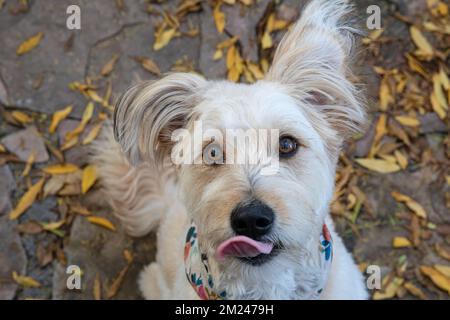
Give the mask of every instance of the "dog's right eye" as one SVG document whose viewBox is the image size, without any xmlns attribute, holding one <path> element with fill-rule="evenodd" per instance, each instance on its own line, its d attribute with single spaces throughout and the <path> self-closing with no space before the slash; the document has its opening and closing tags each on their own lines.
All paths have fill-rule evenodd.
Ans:
<svg viewBox="0 0 450 320">
<path fill-rule="evenodd" d="M 293 156 L 296 153 L 298 146 L 297 140 L 295 138 L 288 136 L 281 136 L 279 140 L 279 153 L 280 157 L 284 158 L 288 158 Z"/>
<path fill-rule="evenodd" d="M 221 146 L 217 143 L 216 142 L 212 142 L 205 147 L 203 151 L 203 160 L 205 164 L 210 165 L 214 165 L 223 164 L 223 150 Z"/>
</svg>

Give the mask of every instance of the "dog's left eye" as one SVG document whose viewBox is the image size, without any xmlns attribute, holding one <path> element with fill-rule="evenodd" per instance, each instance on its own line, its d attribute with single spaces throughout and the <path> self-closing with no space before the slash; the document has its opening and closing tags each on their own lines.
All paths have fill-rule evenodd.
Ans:
<svg viewBox="0 0 450 320">
<path fill-rule="evenodd" d="M 287 158 L 291 157 L 296 153 L 298 146 L 297 140 L 295 138 L 288 136 L 281 136 L 279 140 L 279 153 L 280 157 Z"/>
</svg>

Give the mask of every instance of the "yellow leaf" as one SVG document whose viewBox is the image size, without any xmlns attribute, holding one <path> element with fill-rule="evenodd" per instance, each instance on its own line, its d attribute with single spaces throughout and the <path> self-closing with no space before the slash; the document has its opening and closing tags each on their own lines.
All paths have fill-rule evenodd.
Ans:
<svg viewBox="0 0 450 320">
<path fill-rule="evenodd" d="M 444 275 L 448 278 L 450 278 L 450 266 L 435 264 L 434 267 L 435 269 Z"/>
<path fill-rule="evenodd" d="M 142 65 L 143 68 L 148 71 L 156 75 L 161 75 L 161 72 L 159 68 L 155 62 L 151 59 L 145 57 L 137 56 L 138 57 L 134 57 L 134 60 Z"/>
<path fill-rule="evenodd" d="M 448 110 L 448 104 L 443 90 L 441 84 L 441 77 L 438 75 L 440 74 L 434 74 L 433 77 L 433 92 L 435 97 L 440 105 L 446 110 Z"/>
<path fill-rule="evenodd" d="M 273 45 L 272 37 L 271 37 L 270 33 L 266 31 L 263 35 L 261 39 L 262 50 L 263 49 L 267 49 L 272 47 Z"/>
<path fill-rule="evenodd" d="M 213 13 L 213 15 L 216 27 L 219 33 L 223 33 L 226 23 L 226 19 L 225 14 L 221 11 L 220 10 L 221 5 L 219 2 L 215 7 Z"/>
<path fill-rule="evenodd" d="M 110 60 L 102 67 L 101 71 L 101 75 L 105 77 L 109 75 L 113 70 L 116 63 L 120 56 L 121 55 L 115 54 L 114 54 Z"/>
<path fill-rule="evenodd" d="M 127 265 L 121 270 L 117 277 L 113 280 L 111 285 L 108 290 L 106 294 L 107 299 L 109 299 L 115 296 L 119 290 L 125 276 L 129 268 L 129 265 Z"/>
<path fill-rule="evenodd" d="M 433 110 L 439 117 L 442 120 L 446 118 L 446 112 L 435 96 L 434 92 L 432 92 L 430 96 L 430 100 Z"/>
<path fill-rule="evenodd" d="M 376 291 L 373 296 L 373 299 L 376 300 L 390 299 L 394 297 L 396 294 L 398 290 L 402 285 L 404 281 L 404 279 L 396 277 L 386 285 L 384 286 L 383 291 Z M 384 280 L 383 283 L 385 282 Z"/>
<path fill-rule="evenodd" d="M 0 153 L 6 152 L 6 148 L 2 145 L 0 143 Z"/>
<path fill-rule="evenodd" d="M 33 203 L 36 200 L 37 196 L 40 192 L 44 184 L 45 178 L 41 178 L 37 183 L 30 187 L 28 191 L 22 196 L 17 205 L 15 209 L 14 209 L 9 213 L 9 217 L 11 221 L 16 219 L 26 211 Z"/>
<path fill-rule="evenodd" d="M 394 102 L 394 98 L 391 94 L 391 90 L 390 90 L 387 78 L 385 76 L 381 82 L 379 90 L 380 110 L 385 111 L 389 108 L 387 107 Z"/>
<path fill-rule="evenodd" d="M 52 121 L 51 124 L 48 129 L 49 133 L 54 133 L 56 129 L 60 122 L 66 118 L 72 112 L 73 106 L 69 105 L 63 109 L 55 112 L 52 117 Z"/>
<path fill-rule="evenodd" d="M 441 65 L 439 73 L 440 82 L 445 90 L 449 90 L 450 88 L 450 81 L 446 73 L 442 67 Z"/>
<path fill-rule="evenodd" d="M 259 80 L 264 78 L 264 74 L 261 69 L 257 64 L 253 63 L 248 63 L 247 66 L 248 69 L 252 74 L 255 78 Z"/>
<path fill-rule="evenodd" d="M 95 125 L 87 135 L 82 142 L 83 145 L 89 144 L 90 143 L 96 139 L 102 128 L 102 123 L 99 123 Z"/>
<path fill-rule="evenodd" d="M 22 173 L 22 177 L 24 177 L 28 175 L 30 171 L 35 160 L 36 154 L 37 153 L 33 150 L 30 154 L 28 158 L 26 163 L 26 167 L 25 167 L 23 172 Z"/>
<path fill-rule="evenodd" d="M 41 286 L 41 285 L 39 282 L 32 278 L 31 277 L 18 275 L 17 272 L 13 271 L 12 273 L 12 277 L 16 283 L 23 287 L 28 288 L 37 288 Z"/>
<path fill-rule="evenodd" d="M 449 186 L 450 184 L 450 176 L 446 176 L 446 181 Z"/>
<path fill-rule="evenodd" d="M 355 159 L 356 162 L 362 166 L 372 171 L 378 172 L 381 173 L 391 173 L 396 172 L 401 170 L 401 168 L 396 164 L 388 161 L 376 159 L 359 158 L 361 159 Z"/>
<path fill-rule="evenodd" d="M 114 225 L 108 220 L 106 218 L 95 216 L 90 216 L 86 218 L 88 219 L 87 220 L 92 223 L 103 227 L 107 229 L 112 231 L 116 231 L 116 229 Z"/>
<path fill-rule="evenodd" d="M 94 281 L 93 290 L 93 296 L 95 300 L 101 300 L 101 284 L 99 274 L 97 273 Z"/>
<path fill-rule="evenodd" d="M 44 230 L 50 231 L 55 230 L 61 227 L 65 222 L 64 218 L 63 220 L 58 221 L 56 222 L 44 223 L 40 223 L 40 224 Z"/>
<path fill-rule="evenodd" d="M 408 164 L 408 160 L 406 156 L 401 152 L 397 150 L 394 151 L 394 155 L 395 157 L 397 162 L 403 170 L 407 168 Z"/>
<path fill-rule="evenodd" d="M 407 238 L 403 237 L 395 237 L 393 240 L 393 246 L 394 248 L 398 248 L 411 247 L 412 245 L 412 244 Z"/>
<path fill-rule="evenodd" d="M 93 116 L 94 108 L 95 107 L 93 102 L 89 102 L 86 107 L 83 113 L 82 118 L 82 119 L 77 127 L 72 131 L 67 133 L 65 137 L 66 142 L 72 140 L 72 138 L 77 137 L 82 133 L 86 125 L 90 120 Z"/>
<path fill-rule="evenodd" d="M 426 219 L 427 215 L 426 212 L 422 206 L 417 202 L 410 197 L 408 196 L 395 191 L 391 192 L 391 194 L 396 201 L 404 203 L 407 207 L 411 210 L 419 217 Z"/>
<path fill-rule="evenodd" d="M 433 268 L 428 266 L 420 266 L 420 271 L 425 275 L 429 277 L 436 286 L 443 290 L 447 291 L 448 294 L 450 294 L 450 279 L 446 277 L 441 273 Z"/>
<path fill-rule="evenodd" d="M 423 300 L 426 300 L 427 298 L 426 296 L 421 289 L 416 286 L 410 282 L 405 282 L 403 286 L 412 294 L 417 297 Z"/>
<path fill-rule="evenodd" d="M 408 116 L 396 116 L 395 119 L 401 124 L 405 126 L 416 127 L 420 125 L 420 121 L 416 118 Z"/>
<path fill-rule="evenodd" d="M 61 164 L 53 165 L 43 168 L 42 171 L 43 171 L 50 174 L 66 174 L 75 172 L 80 169 L 76 166 L 76 165 L 68 163 L 66 164 Z"/>
<path fill-rule="evenodd" d="M 226 66 L 228 70 L 232 68 L 235 64 L 236 52 L 237 50 L 235 46 L 233 45 L 228 48 L 226 60 Z"/>
<path fill-rule="evenodd" d="M 33 121 L 33 120 L 30 116 L 23 112 L 19 111 L 13 111 L 11 114 L 14 119 L 18 121 L 22 124 L 27 124 Z"/>
<path fill-rule="evenodd" d="M 419 49 L 419 55 L 422 55 L 426 57 L 430 57 L 433 56 L 433 48 L 426 38 L 425 37 L 417 27 L 411 25 L 410 30 L 411 38 L 415 44 Z"/>
<path fill-rule="evenodd" d="M 153 48 L 154 51 L 157 51 L 163 48 L 169 44 L 169 43 L 175 35 L 176 33 L 176 29 L 172 28 L 169 29 L 164 31 L 163 31 L 157 35 L 157 36 L 154 43 Z"/>
<path fill-rule="evenodd" d="M 84 194 L 93 186 L 97 179 L 97 174 L 96 167 L 93 165 L 89 165 L 83 170 L 82 183 L 82 193 Z"/>
<path fill-rule="evenodd" d="M 44 34 L 42 33 L 44 32 L 40 32 L 35 35 L 29 38 L 22 43 L 20 45 L 17 49 L 16 51 L 17 55 L 22 55 L 29 52 L 30 51 L 36 47 L 40 42 Z"/>
<path fill-rule="evenodd" d="M 221 49 L 217 49 L 214 54 L 213 56 L 213 60 L 215 61 L 221 59 L 223 56 L 223 51 Z"/>
<path fill-rule="evenodd" d="M 78 142 L 78 136 L 73 136 L 75 137 L 71 137 L 68 141 L 67 139 L 64 144 L 61 147 L 61 151 L 64 151 L 71 148 L 77 144 Z"/>
</svg>

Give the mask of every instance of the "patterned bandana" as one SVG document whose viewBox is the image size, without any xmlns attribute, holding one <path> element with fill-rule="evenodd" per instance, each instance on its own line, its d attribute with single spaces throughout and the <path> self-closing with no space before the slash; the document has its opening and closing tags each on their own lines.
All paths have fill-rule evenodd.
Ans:
<svg viewBox="0 0 450 320">
<path fill-rule="evenodd" d="M 184 253 L 185 269 L 187 278 L 193 288 L 201 300 L 208 300 L 227 299 L 227 293 L 223 290 L 218 292 L 211 274 L 207 255 L 199 250 L 197 228 L 193 222 L 187 232 Z M 321 281 L 315 289 L 309 295 L 309 299 L 318 299 L 325 287 L 333 256 L 332 243 L 332 239 L 329 231 L 325 223 L 322 228 L 322 232 L 320 236 L 318 248 L 320 257 L 319 268 L 322 275 Z"/>
</svg>

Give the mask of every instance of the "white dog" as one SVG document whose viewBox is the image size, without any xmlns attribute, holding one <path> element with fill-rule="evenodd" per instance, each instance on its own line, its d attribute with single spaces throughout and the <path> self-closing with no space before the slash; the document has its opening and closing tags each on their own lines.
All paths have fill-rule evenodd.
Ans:
<svg viewBox="0 0 450 320">
<path fill-rule="evenodd" d="M 344 23 L 351 8 L 345 0 L 313 0 L 305 9 L 300 20 L 295 24 L 279 45 L 271 68 L 263 80 L 251 85 L 223 81 L 213 82 L 193 74 L 174 73 L 156 81 L 145 82 L 129 89 L 117 103 L 114 120 L 115 143 L 110 129 L 97 144 L 95 157 L 104 190 L 115 212 L 132 236 L 141 236 L 158 227 L 156 260 L 143 270 L 139 282 L 144 298 L 152 299 L 366 299 L 367 295 L 362 276 L 349 253 L 336 233 L 329 212 L 329 204 L 333 195 L 336 164 L 343 140 L 350 134 L 361 129 L 365 121 L 364 107 L 349 72 L 354 30 Z M 255 163 L 227 163 L 229 154 L 242 152 L 242 146 L 236 147 L 229 139 L 202 138 L 199 150 L 193 152 L 192 163 L 173 163 L 174 147 L 173 134 L 178 128 L 194 135 L 195 122 L 201 122 L 203 129 L 223 133 L 229 129 L 276 129 L 279 133 L 276 149 L 271 149 L 269 157 L 280 160 L 274 174 L 262 174 L 265 164 L 259 151 L 251 154 L 257 158 Z M 184 152 L 191 149 L 183 139 Z M 205 154 L 215 161 L 205 162 Z"/>
</svg>

